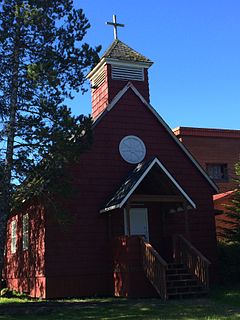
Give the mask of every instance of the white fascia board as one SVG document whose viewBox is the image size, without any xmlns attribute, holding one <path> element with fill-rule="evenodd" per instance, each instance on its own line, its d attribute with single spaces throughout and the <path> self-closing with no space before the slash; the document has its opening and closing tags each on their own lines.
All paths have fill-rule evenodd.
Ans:
<svg viewBox="0 0 240 320">
<path fill-rule="evenodd" d="M 196 205 L 193 201 L 183 189 L 174 178 L 170 173 L 158 159 L 156 157 L 156 162 L 164 172 L 177 188 L 181 193 L 194 209 L 196 209 Z"/>
<path fill-rule="evenodd" d="M 178 145 L 190 159 L 209 183 L 214 189 L 217 193 L 219 191 L 217 186 L 207 174 L 201 166 L 197 161 L 187 149 L 184 145 L 176 136 L 172 131 L 171 129 L 162 118 L 155 110 L 150 104 L 149 107 L 149 108 L 152 112 L 159 120 L 168 132 L 176 142 Z"/>
<path fill-rule="evenodd" d="M 113 205 L 115 206 L 111 206 L 100 210 L 100 213 L 103 213 L 116 209 L 121 207 L 118 205 Z"/>
<path fill-rule="evenodd" d="M 114 209 L 121 208 L 126 202 L 138 186 L 147 174 L 151 169 L 155 162 L 153 162 L 157 159 L 155 158 L 144 173 L 139 179 L 135 185 L 128 193 L 121 202 L 122 203 L 109 207 L 105 208 L 101 210 L 100 209 L 100 213 L 103 213 Z"/>
<path fill-rule="evenodd" d="M 95 127 L 105 114 L 111 110 L 121 98 L 126 92 L 132 84 L 130 83 L 132 82 L 128 82 L 126 86 L 121 90 L 117 93 L 117 94 L 104 110 L 96 117 L 93 123 L 93 128 Z"/>
<path fill-rule="evenodd" d="M 219 191 L 217 186 L 207 174 L 201 166 L 191 154 L 184 145 L 184 144 L 180 142 L 171 129 L 163 119 L 157 112 L 144 98 L 134 86 L 131 82 L 128 82 L 126 86 L 120 91 L 118 93 L 110 103 L 107 107 L 99 116 L 94 122 L 94 125 L 97 125 L 97 122 L 101 120 L 105 113 L 111 110 L 117 103 L 126 92 L 128 89 L 132 89 L 133 91 L 138 97 L 147 107 L 164 127 L 170 135 L 172 138 L 198 169 L 212 187 L 217 192 Z"/>
<path fill-rule="evenodd" d="M 153 63 L 154 62 L 142 62 L 136 61 L 138 62 L 133 61 L 119 60 L 109 58 L 105 58 L 105 62 L 112 65 L 117 66 L 125 66 L 130 68 L 133 67 L 149 68 Z"/>
<path fill-rule="evenodd" d="M 202 174 L 210 184 L 215 190 L 217 192 L 218 192 L 218 188 L 214 182 L 212 180 L 207 174 L 201 166 L 186 148 L 183 143 L 181 143 L 171 129 L 163 119 L 157 112 L 144 98 L 135 87 L 134 87 L 132 83 L 130 83 L 129 88 L 131 88 L 133 91 L 140 99 L 149 109 L 155 116 L 168 132 L 178 145 L 190 159 Z"/>
<path fill-rule="evenodd" d="M 149 166 L 144 173 L 139 179 L 134 186 L 128 193 L 122 201 L 119 206 L 121 208 L 126 202 L 129 198 L 139 185 L 151 169 L 155 163 L 156 157 Z"/>
<path fill-rule="evenodd" d="M 102 58 L 98 64 L 87 74 L 86 78 L 91 80 L 91 79 L 96 73 L 101 68 L 107 63 L 115 66 L 119 66 L 134 67 L 148 68 L 154 63 L 152 62 L 148 62 L 150 63 L 144 62 L 130 62 L 122 60 L 123 61 L 109 58 Z"/>
<path fill-rule="evenodd" d="M 126 86 L 121 90 L 120 90 L 110 103 L 107 107 L 106 110 L 109 111 L 111 110 L 122 97 L 131 86 L 132 85 L 131 82 L 128 82 Z"/>
<path fill-rule="evenodd" d="M 104 66 L 106 65 L 102 64 L 101 67 L 99 67 L 96 71 L 91 77 L 91 78 L 88 79 L 91 81 L 92 81 L 97 78 L 100 73 L 104 70 Z"/>
<path fill-rule="evenodd" d="M 158 165 L 167 176 L 173 183 L 177 188 L 183 196 L 189 203 L 194 209 L 196 209 L 196 205 L 193 201 L 182 188 L 173 177 L 169 172 L 157 158 L 154 158 L 154 160 L 152 162 L 141 177 L 139 179 L 132 189 L 129 192 L 122 201 L 119 206 L 119 208 L 123 208 L 122 207 L 133 193 L 155 164 L 159 164 Z"/>
<path fill-rule="evenodd" d="M 90 80 L 92 79 L 93 75 L 95 75 L 95 73 L 99 71 L 99 68 L 100 70 L 102 66 L 103 67 L 106 63 L 105 58 L 102 58 L 98 64 L 92 69 L 94 70 L 92 70 L 87 74 L 86 78 Z"/>
</svg>

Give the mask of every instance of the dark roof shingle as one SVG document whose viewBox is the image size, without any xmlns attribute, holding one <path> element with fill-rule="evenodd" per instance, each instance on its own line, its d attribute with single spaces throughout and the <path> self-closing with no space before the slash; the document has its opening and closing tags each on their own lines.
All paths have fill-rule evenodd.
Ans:
<svg viewBox="0 0 240 320">
<path fill-rule="evenodd" d="M 122 42 L 118 39 L 116 39 L 106 51 L 103 55 L 102 58 L 108 58 L 120 60 L 136 62 L 140 62 L 151 63 L 152 65 L 152 61 L 139 53 Z"/>
<path fill-rule="evenodd" d="M 136 184 L 152 162 L 153 162 L 154 158 L 151 158 L 151 159 L 145 162 L 140 163 L 135 167 L 133 171 L 131 171 L 120 186 L 114 193 L 107 202 L 104 207 L 100 212 L 102 211 L 106 211 L 111 210 L 111 208 L 118 206 L 124 200 L 127 195 Z"/>
</svg>

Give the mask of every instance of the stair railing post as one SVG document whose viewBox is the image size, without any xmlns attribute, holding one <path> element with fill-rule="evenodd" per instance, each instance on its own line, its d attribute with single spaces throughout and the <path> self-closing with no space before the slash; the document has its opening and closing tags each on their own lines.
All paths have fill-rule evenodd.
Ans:
<svg viewBox="0 0 240 320">
<path fill-rule="evenodd" d="M 131 235 L 130 222 L 130 205 L 131 204 L 127 203 L 126 210 L 126 217 L 127 229 L 126 227 L 127 231 L 127 235 L 129 236 Z"/>
<path fill-rule="evenodd" d="M 185 226 L 185 231 L 186 237 L 189 241 L 190 239 L 190 235 L 189 226 L 188 211 L 187 204 L 185 201 L 183 205 L 184 210 L 184 214 Z"/>
</svg>

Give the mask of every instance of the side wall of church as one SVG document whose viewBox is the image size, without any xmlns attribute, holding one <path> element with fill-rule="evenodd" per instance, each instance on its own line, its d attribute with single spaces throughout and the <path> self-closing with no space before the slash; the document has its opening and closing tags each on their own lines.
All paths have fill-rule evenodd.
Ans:
<svg viewBox="0 0 240 320">
<path fill-rule="evenodd" d="M 45 236 L 44 215 L 44 211 L 42 207 L 33 203 L 17 214 L 11 216 L 8 221 L 7 230 L 7 238 L 5 260 L 5 264 L 4 277 L 6 280 L 7 287 L 13 290 L 27 293 L 33 297 L 39 297 L 46 298 L 46 293 L 45 264 L 44 258 L 45 252 Z M 28 214 L 29 220 L 28 228 L 29 230 L 29 241 L 28 248 L 23 249 L 23 215 Z M 12 251 L 11 245 L 12 239 L 12 225 L 13 221 L 16 221 L 16 250 Z"/>
</svg>

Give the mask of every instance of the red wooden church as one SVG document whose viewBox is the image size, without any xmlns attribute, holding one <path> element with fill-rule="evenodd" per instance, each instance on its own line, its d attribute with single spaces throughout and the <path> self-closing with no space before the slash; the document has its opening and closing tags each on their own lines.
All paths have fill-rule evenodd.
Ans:
<svg viewBox="0 0 240 320">
<path fill-rule="evenodd" d="M 175 295 L 188 295 L 206 292 L 210 281 L 214 281 L 216 272 L 216 239 L 212 196 L 216 191 L 216 186 L 199 164 L 178 139 L 150 103 L 148 79 L 148 68 L 152 65 L 151 61 L 116 38 L 98 64 L 89 74 L 92 88 L 92 107 L 94 142 L 90 150 L 83 154 L 78 164 L 68 172 L 74 176 L 75 193 L 67 204 L 68 212 L 74 222 L 66 229 L 55 222 L 50 212 L 40 203 L 33 203 L 25 206 L 20 212 L 9 219 L 5 274 L 8 287 L 19 291 L 28 292 L 32 297 L 54 298 L 59 297 L 105 295 L 144 297 L 160 295 L 164 300 Z"/>
</svg>

